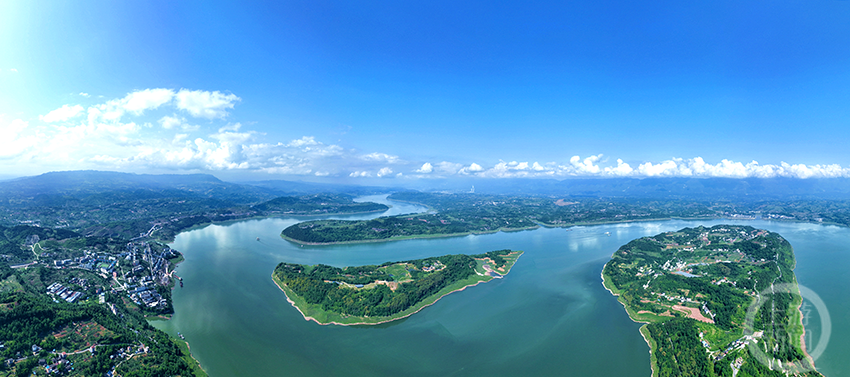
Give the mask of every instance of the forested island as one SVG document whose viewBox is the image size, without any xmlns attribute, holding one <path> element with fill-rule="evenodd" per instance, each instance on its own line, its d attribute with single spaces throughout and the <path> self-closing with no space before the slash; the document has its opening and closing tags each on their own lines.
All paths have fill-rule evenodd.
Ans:
<svg viewBox="0 0 850 377">
<path fill-rule="evenodd" d="M 318 220 L 302 222 L 283 229 L 280 236 L 295 243 L 319 245 L 325 244 L 371 242 L 477 234 L 534 229 L 538 227 L 563 227 L 637 221 L 664 220 L 673 218 L 690 219 L 709 219 L 722 218 L 747 220 L 760 219 L 786 221 L 800 221 L 850 226 L 850 201 L 802 200 L 755 201 L 749 200 L 660 200 L 640 198 L 617 198 L 522 196 L 409 192 L 400 192 L 390 195 L 388 199 L 421 204 L 431 209 L 426 213 L 380 217 L 369 220 Z"/>
<path fill-rule="evenodd" d="M 791 245 L 778 234 L 746 226 L 718 225 L 710 228 L 703 227 L 689 228 L 634 240 L 618 249 L 603 269 L 603 285 L 617 297 L 633 320 L 646 323 L 640 330 L 650 346 L 653 376 L 785 376 L 789 374 L 801 376 L 820 376 L 804 349 L 802 315 L 799 309 L 802 299 L 798 292 L 794 273 L 795 259 Z M 773 288 L 786 285 L 793 287 L 788 292 Z"/>
<path fill-rule="evenodd" d="M 407 317 L 432 304 L 444 296 L 467 287 L 506 276 L 523 251 L 499 250 L 477 255 L 461 254 L 374 265 L 341 268 L 324 265 L 307 265 L 279 263 L 271 277 L 285 294 L 289 302 L 298 309 L 305 318 L 321 324 L 356 325 L 379 324 Z"/>
</svg>

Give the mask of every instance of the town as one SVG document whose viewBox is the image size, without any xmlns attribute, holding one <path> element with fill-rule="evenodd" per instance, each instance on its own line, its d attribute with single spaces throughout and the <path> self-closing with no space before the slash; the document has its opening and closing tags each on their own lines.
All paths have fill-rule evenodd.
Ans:
<svg viewBox="0 0 850 377">
<path fill-rule="evenodd" d="M 60 255 L 68 257 L 69 249 L 55 250 L 45 245 L 37 237 L 29 239 L 32 247 L 42 250 L 35 261 L 12 268 L 34 268 L 40 266 L 59 271 L 57 281 L 47 282 L 46 292 L 57 300 L 61 299 L 71 303 L 96 297 L 99 303 L 106 304 L 106 293 L 123 296 L 130 300 L 141 310 L 146 313 L 164 313 L 170 310 L 170 294 L 163 295 L 173 283 L 173 278 L 182 283 L 173 271 L 175 261 L 182 257 L 179 252 L 159 243 L 144 241 L 132 241 L 107 251 L 84 248 L 76 251 L 77 256 L 66 258 L 53 258 Z M 89 272 L 88 278 L 82 277 L 82 271 Z"/>
</svg>

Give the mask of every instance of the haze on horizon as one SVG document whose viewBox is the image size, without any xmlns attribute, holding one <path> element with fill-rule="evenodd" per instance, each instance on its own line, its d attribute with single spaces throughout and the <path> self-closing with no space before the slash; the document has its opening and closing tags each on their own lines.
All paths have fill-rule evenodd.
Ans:
<svg viewBox="0 0 850 377">
<path fill-rule="evenodd" d="M 209 3 L 32 1 L 0 3 L 0 176 L 28 176 L 50 171 L 89 169 L 144 173 L 210 173 L 223 178 L 325 180 L 384 185 L 431 178 L 592 177 L 850 177 L 850 130 L 850 48 L 850 2 L 734 2 L 637 4 L 623 1 L 601 4 L 442 2 L 425 4 L 301 2 L 250 4 Z"/>
</svg>

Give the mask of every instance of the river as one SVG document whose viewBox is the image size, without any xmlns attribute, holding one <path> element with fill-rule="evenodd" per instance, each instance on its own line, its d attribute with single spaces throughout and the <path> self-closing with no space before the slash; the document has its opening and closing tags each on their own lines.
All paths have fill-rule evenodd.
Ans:
<svg viewBox="0 0 850 377">
<path fill-rule="evenodd" d="M 271 218 L 208 226 L 179 234 L 171 246 L 184 253 L 185 261 L 176 269 L 186 285 L 173 291 L 174 319 L 151 324 L 175 336 L 179 330 L 186 338 L 194 355 L 211 376 L 442 375 L 501 375 L 650 376 L 648 348 L 638 331 L 640 325 L 631 321 L 619 303 L 601 286 L 600 271 L 617 247 L 639 237 L 687 227 L 725 223 L 744 224 L 779 232 L 795 247 L 798 281 L 822 297 L 831 317 L 831 337 L 816 365 L 826 376 L 850 376 L 845 360 L 850 359 L 850 292 L 850 228 L 813 224 L 759 221 L 690 221 L 676 220 L 548 229 L 484 235 L 364 244 L 302 247 L 279 238 L 280 231 L 291 224 L 315 218 Z M 474 254 L 505 248 L 526 251 L 505 279 L 499 279 L 450 295 L 409 318 L 378 326 L 323 326 L 305 320 L 270 279 L 271 272 L 280 261 L 308 264 L 361 265 L 457 253 Z M 385 200 L 385 195 L 361 198 L 393 205 L 387 213 L 330 217 L 354 219 L 423 211 L 423 207 Z M 805 321 L 811 344 L 818 344 L 821 326 L 818 313 L 813 309 Z"/>
</svg>

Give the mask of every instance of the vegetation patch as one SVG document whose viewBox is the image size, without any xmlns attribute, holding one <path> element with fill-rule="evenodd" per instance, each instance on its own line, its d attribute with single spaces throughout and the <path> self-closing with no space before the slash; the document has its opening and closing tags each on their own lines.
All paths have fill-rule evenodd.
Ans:
<svg viewBox="0 0 850 377">
<path fill-rule="evenodd" d="M 733 369 L 749 372 L 748 376 L 770 376 L 787 374 L 819 376 L 799 341 L 802 330 L 799 308 L 801 297 L 770 289 L 779 284 L 797 284 L 792 270 L 795 264 L 792 246 L 778 234 L 745 226 L 719 225 L 709 228 L 689 228 L 634 240 L 618 249 L 603 269 L 603 285 L 619 298 L 632 320 L 648 323 L 641 331 L 651 347 L 653 376 L 733 376 Z M 760 304 L 753 318 L 747 318 L 747 309 L 756 302 Z"/>
<path fill-rule="evenodd" d="M 274 281 L 284 292 L 289 300 L 302 314 L 305 318 L 323 324 L 378 324 L 406 317 L 435 302 L 449 293 L 506 275 L 522 253 L 521 251 L 501 250 L 477 255 L 452 255 L 399 262 L 390 262 L 377 266 L 364 266 L 340 268 L 324 265 L 307 266 L 298 264 L 280 263 L 272 275 Z M 501 273 L 479 270 L 480 262 L 489 259 L 493 265 L 491 269 L 505 272 Z M 495 264 L 492 260 L 499 260 L 502 264 Z"/>
</svg>

